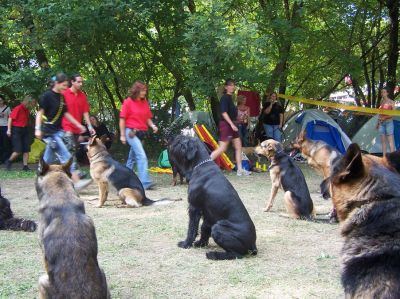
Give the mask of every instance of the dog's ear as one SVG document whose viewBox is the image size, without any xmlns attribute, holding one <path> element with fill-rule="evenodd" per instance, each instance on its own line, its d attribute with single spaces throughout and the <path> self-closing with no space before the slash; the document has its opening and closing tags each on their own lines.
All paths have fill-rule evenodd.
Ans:
<svg viewBox="0 0 400 299">
<path fill-rule="evenodd" d="M 186 157 L 188 161 L 190 161 L 194 159 L 196 155 L 198 150 L 197 147 L 197 143 L 193 140 L 189 139 L 186 145 L 187 145 L 186 150 Z"/>
<path fill-rule="evenodd" d="M 71 176 L 70 168 L 73 162 L 73 157 L 71 157 L 66 163 L 62 165 L 63 170 L 70 178 Z"/>
<path fill-rule="evenodd" d="M 90 137 L 88 145 L 91 146 L 96 145 L 97 141 L 96 142 L 97 136 L 98 135 L 92 135 L 94 136 Z"/>
<path fill-rule="evenodd" d="M 42 176 L 46 174 L 47 173 L 49 169 L 49 165 L 44 161 L 43 156 L 44 155 L 42 155 L 39 160 L 37 175 L 40 176 Z"/>
<path fill-rule="evenodd" d="M 385 160 L 386 159 L 389 166 L 393 168 L 399 173 L 400 173 L 400 150 L 398 150 L 396 151 L 391 153 L 387 153 L 385 156 Z"/>
<path fill-rule="evenodd" d="M 341 182 L 345 181 L 352 180 L 362 177 L 365 173 L 365 169 L 362 158 L 361 150 L 357 144 L 354 143 L 349 146 L 346 153 L 343 157 L 341 162 L 340 169 L 335 177 L 335 182 Z"/>
</svg>

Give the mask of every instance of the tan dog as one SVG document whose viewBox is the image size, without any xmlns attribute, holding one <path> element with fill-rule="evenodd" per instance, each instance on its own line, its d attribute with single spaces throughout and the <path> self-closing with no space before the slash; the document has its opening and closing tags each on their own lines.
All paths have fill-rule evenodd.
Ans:
<svg viewBox="0 0 400 299">
<path fill-rule="evenodd" d="M 98 263 L 97 258 L 98 248 L 94 225 L 90 217 L 86 215 L 83 203 L 74 189 L 69 171 L 72 160 L 65 165 L 48 165 L 42 161 L 36 181 L 36 189 L 40 204 L 39 209 L 40 216 L 39 227 L 39 236 L 44 258 L 46 274 L 39 278 L 39 288 L 40 298 L 62 298 L 93 299 L 110 298 L 105 275 Z"/>
<path fill-rule="evenodd" d="M 135 207 L 154 205 L 166 204 L 182 199 L 171 199 L 165 198 L 160 200 L 154 201 L 146 197 L 144 187 L 134 172 L 113 159 L 100 139 L 94 136 L 89 140 L 87 153 L 90 163 L 90 174 L 94 181 L 98 184 L 99 190 L 99 202 L 98 207 L 102 207 L 107 199 L 109 191 L 109 184 L 116 188 L 122 203 L 127 207 Z"/>
<path fill-rule="evenodd" d="M 300 169 L 286 153 L 284 152 L 282 144 L 274 140 L 270 139 L 265 141 L 264 141 L 255 149 L 256 153 L 264 156 L 271 160 L 271 164 L 269 168 L 272 184 L 270 196 L 264 211 L 269 211 L 272 207 L 279 188 L 281 188 L 285 191 L 284 200 L 286 209 L 290 216 L 296 219 L 312 219 L 314 216 L 314 206 L 303 174 Z"/>
<path fill-rule="evenodd" d="M 307 139 L 305 130 L 303 130 L 297 138 L 296 142 L 291 144 L 292 147 L 300 150 L 303 156 L 307 158 L 307 161 L 309 165 L 322 175 L 324 179 L 330 176 L 331 170 L 331 166 L 333 162 L 342 156 L 341 153 L 334 148 L 322 141 L 315 141 Z"/>
</svg>

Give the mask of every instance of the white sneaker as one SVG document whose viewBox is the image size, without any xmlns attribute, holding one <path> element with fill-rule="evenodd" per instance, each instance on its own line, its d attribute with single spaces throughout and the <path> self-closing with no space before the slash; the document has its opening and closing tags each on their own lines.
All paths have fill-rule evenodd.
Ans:
<svg viewBox="0 0 400 299">
<path fill-rule="evenodd" d="M 82 179 L 78 181 L 79 182 L 74 183 L 74 187 L 76 191 L 79 191 L 83 189 L 92 183 L 92 179 Z"/>
<path fill-rule="evenodd" d="M 237 174 L 237 176 L 246 176 L 251 175 L 251 172 L 244 169 L 243 168 L 240 172 L 238 169 Z"/>
</svg>

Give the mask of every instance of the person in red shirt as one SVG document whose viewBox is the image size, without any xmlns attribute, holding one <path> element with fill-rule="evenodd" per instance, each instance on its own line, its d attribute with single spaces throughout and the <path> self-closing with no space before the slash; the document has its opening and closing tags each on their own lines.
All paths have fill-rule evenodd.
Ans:
<svg viewBox="0 0 400 299">
<path fill-rule="evenodd" d="M 89 109 L 90 109 L 86 94 L 82 92 L 83 80 L 79 74 L 75 74 L 71 76 L 70 84 L 71 82 L 71 87 L 66 89 L 63 94 L 68 111 L 78 122 L 82 122 L 82 117 L 88 125 L 88 129 L 91 135 L 96 134 L 89 120 Z M 78 147 L 78 140 L 80 133 L 80 129 L 78 128 L 65 117 L 62 120 L 62 127 L 65 132 L 63 140 L 68 150 L 71 154 L 73 158 L 73 162 L 71 166 L 71 177 L 74 183 L 74 188 L 78 191 L 90 184 L 92 180 L 88 179 L 84 180 L 80 178 L 80 174 L 79 165 L 76 158 L 76 150 Z"/>
<path fill-rule="evenodd" d="M 150 126 L 155 134 L 159 130 L 152 121 L 152 115 L 147 99 L 146 101 L 147 87 L 142 81 L 136 81 L 130 89 L 128 98 L 124 100 L 120 113 L 120 120 L 119 125 L 121 134 L 120 139 L 123 144 L 128 143 L 131 147 L 128 159 L 126 165 L 129 169 L 133 169 L 134 161 L 137 164 L 138 176 L 145 189 L 150 189 L 154 186 L 148 173 L 148 160 L 141 141 L 149 127 Z"/>
<path fill-rule="evenodd" d="M 12 110 L 8 120 L 8 124 L 7 135 L 12 138 L 13 152 L 9 158 L 5 163 L 7 170 L 11 169 L 12 162 L 22 153 L 23 155 L 23 171 L 29 171 L 28 162 L 30 147 L 28 126 L 29 118 L 29 109 L 35 106 L 36 102 L 34 98 L 30 96 L 26 96 L 21 103 Z"/>
</svg>

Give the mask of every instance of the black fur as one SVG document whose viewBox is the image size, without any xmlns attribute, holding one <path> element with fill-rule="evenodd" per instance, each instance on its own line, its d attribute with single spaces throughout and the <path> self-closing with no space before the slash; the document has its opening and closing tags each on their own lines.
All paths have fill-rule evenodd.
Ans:
<svg viewBox="0 0 400 299">
<path fill-rule="evenodd" d="M 21 218 L 15 218 L 11 209 L 9 200 L 2 196 L 0 187 L 0 230 L 8 230 L 21 231 L 34 232 L 37 226 L 35 222 L 33 221 Z"/>
<path fill-rule="evenodd" d="M 183 248 L 208 246 L 210 235 L 217 244 L 223 248 L 226 252 L 208 252 L 206 255 L 209 259 L 220 260 L 240 258 L 247 254 L 257 254 L 256 241 L 256 232 L 255 227 L 246 209 L 234 188 L 221 172 L 217 165 L 212 161 L 206 162 L 198 167 L 194 167 L 200 163 L 210 158 L 207 150 L 204 145 L 199 139 L 186 136 L 177 136 L 171 144 L 170 154 L 177 162 L 177 166 L 180 171 L 185 174 L 191 173 L 191 177 L 188 189 L 189 213 L 189 225 L 186 239 L 178 243 L 179 247 Z M 201 226 L 201 235 L 198 241 L 194 242 L 198 233 L 200 219 L 204 219 Z"/>
</svg>

